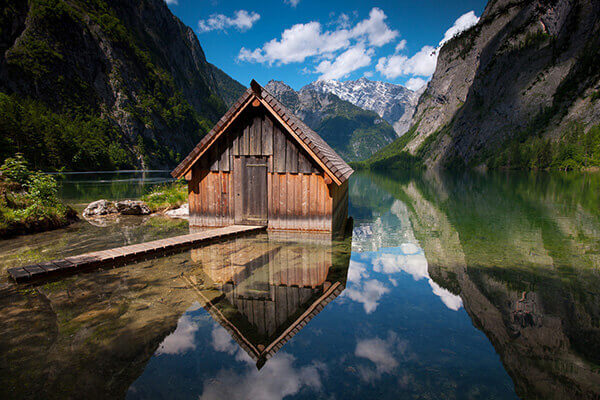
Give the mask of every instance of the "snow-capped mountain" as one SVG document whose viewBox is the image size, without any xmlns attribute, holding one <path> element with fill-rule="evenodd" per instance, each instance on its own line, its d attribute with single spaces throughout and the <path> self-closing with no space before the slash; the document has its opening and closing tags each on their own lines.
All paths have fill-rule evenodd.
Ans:
<svg viewBox="0 0 600 400">
<path fill-rule="evenodd" d="M 318 133 L 347 161 L 356 161 L 368 158 L 394 140 L 397 136 L 392 126 L 374 111 L 364 109 L 340 98 L 332 93 L 314 90 L 309 84 L 297 92 L 285 83 L 272 80 L 264 87 L 309 126 Z"/>
<path fill-rule="evenodd" d="M 412 91 L 401 85 L 377 81 L 373 81 L 363 77 L 357 80 L 341 82 L 334 80 L 322 80 L 314 82 L 306 86 L 316 91 L 324 93 L 331 93 L 361 108 L 375 112 L 381 117 L 393 126 L 397 134 L 401 135 L 409 129 L 411 120 L 420 95 L 422 91 Z"/>
</svg>

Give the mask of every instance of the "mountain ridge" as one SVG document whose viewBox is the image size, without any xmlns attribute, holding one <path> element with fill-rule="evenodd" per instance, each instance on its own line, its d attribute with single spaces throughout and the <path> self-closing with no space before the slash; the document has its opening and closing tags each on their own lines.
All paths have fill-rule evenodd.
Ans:
<svg viewBox="0 0 600 400">
<path fill-rule="evenodd" d="M 363 109 L 376 112 L 381 117 L 393 126 L 399 137 L 408 130 L 421 91 L 413 91 L 401 85 L 380 81 L 375 81 L 362 77 L 356 80 L 341 81 L 333 80 L 319 80 L 306 85 L 313 90 L 324 93 L 333 93 L 341 99 L 349 102 Z"/>
<path fill-rule="evenodd" d="M 271 80 L 264 87 L 270 92 L 301 119 L 312 129 L 322 136 L 325 141 L 348 162 L 365 159 L 395 139 L 396 135 L 393 129 L 389 124 L 373 111 L 365 110 L 339 98 L 333 94 L 316 91 L 309 85 L 303 87 L 297 92 L 286 84 L 280 81 Z"/>
<path fill-rule="evenodd" d="M 194 31 L 173 15 L 163 0 L 115 1 L 93 0 L 32 0 L 28 2 L 10 0 L 0 21 L 0 130 L 2 134 L 0 156 L 6 157 L 18 152 L 23 153 L 34 168 L 79 170 L 172 167 L 193 147 L 243 91 L 244 87 L 208 61 Z"/>
<path fill-rule="evenodd" d="M 533 2 L 506 0 L 489 1 L 479 21 L 476 25 L 445 43 L 440 51 L 435 72 L 417 106 L 408 134 L 372 157 L 366 164 L 384 168 L 423 164 L 429 168 L 493 168 L 578 169 L 600 164 L 600 66 L 600 3 L 586 0 L 548 0 Z"/>
</svg>

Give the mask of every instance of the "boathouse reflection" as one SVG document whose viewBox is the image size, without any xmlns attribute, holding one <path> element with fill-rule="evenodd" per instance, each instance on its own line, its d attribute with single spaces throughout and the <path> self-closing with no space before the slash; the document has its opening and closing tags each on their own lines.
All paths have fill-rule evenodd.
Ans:
<svg viewBox="0 0 600 400">
<path fill-rule="evenodd" d="M 350 246 L 332 242 L 330 238 L 312 234 L 270 233 L 259 238 L 243 238 L 193 250 L 190 255 L 197 264 L 196 268 L 184 277 L 189 286 L 194 289 L 201 303 L 216 321 L 223 326 L 240 346 L 255 362 L 259 369 L 315 316 L 330 302 L 336 298 L 345 289 L 350 257 Z"/>
</svg>

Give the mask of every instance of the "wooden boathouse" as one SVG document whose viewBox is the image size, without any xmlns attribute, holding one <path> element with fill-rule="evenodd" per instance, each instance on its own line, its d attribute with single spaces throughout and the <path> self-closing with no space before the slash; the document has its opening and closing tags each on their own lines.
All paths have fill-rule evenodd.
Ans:
<svg viewBox="0 0 600 400">
<path fill-rule="evenodd" d="M 342 231 L 347 219 L 348 201 L 348 179 L 354 171 L 325 141 L 278 101 L 275 97 L 253 80 L 247 90 L 172 173 L 172 177 L 188 179 L 190 226 L 217 227 L 234 224 L 249 225 L 265 225 L 271 230 L 292 230 L 320 232 L 337 232 Z"/>
</svg>

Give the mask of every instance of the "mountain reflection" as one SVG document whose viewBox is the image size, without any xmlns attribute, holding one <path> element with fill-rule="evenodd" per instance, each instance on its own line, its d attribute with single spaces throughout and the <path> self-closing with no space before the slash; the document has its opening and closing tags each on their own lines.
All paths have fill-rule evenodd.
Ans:
<svg viewBox="0 0 600 400">
<path fill-rule="evenodd" d="M 376 185 L 395 200 L 387 200 L 388 204 L 398 201 L 403 203 L 416 241 L 424 252 L 427 265 L 411 265 L 403 259 L 397 260 L 384 250 L 375 266 L 391 272 L 399 268 L 417 278 L 430 279 L 433 292 L 442 298 L 448 307 L 459 307 L 459 298 L 475 325 L 485 333 L 501 357 L 504 366 L 512 378 L 518 395 L 524 398 L 598 398 L 600 394 L 600 377 L 597 366 L 600 359 L 600 279 L 597 273 L 600 263 L 599 175 L 595 174 L 560 175 L 540 174 L 466 174 L 458 175 L 430 173 L 418 176 L 391 178 L 374 175 L 357 177 L 355 190 L 365 193 L 370 192 L 359 185 Z M 371 243 L 385 241 L 386 225 L 394 225 L 393 212 L 372 218 L 382 229 L 362 229 L 358 239 L 365 239 L 364 231 L 373 230 Z"/>
</svg>

